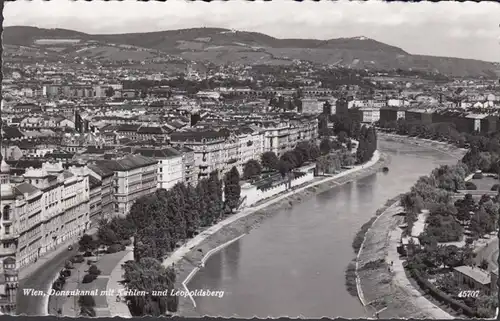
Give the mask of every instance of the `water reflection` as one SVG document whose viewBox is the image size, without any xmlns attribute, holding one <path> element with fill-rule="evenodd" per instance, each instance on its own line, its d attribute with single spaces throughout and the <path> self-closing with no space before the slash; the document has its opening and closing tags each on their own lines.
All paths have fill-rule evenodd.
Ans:
<svg viewBox="0 0 500 321">
<path fill-rule="evenodd" d="M 231 247 L 225 249 L 224 252 L 224 258 L 225 264 L 223 264 L 227 267 L 228 277 L 232 279 L 233 278 L 237 278 L 238 273 L 238 269 L 240 260 L 241 246 L 240 244 L 241 240 L 239 240 L 234 243 L 233 243 Z"/>
<path fill-rule="evenodd" d="M 377 176 L 381 173 L 376 173 L 367 177 L 357 181 L 356 186 L 356 192 L 358 200 L 361 196 L 363 201 L 372 202 L 374 195 L 374 191 L 377 179 Z"/>
</svg>

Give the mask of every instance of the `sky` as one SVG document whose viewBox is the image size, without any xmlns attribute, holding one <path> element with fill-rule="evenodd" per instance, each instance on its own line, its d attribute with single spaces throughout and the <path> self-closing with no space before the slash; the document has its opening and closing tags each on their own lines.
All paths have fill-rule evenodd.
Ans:
<svg viewBox="0 0 500 321">
<path fill-rule="evenodd" d="M 470 2 L 459 3 L 454 1 L 409 3 L 388 3 L 378 0 L 371 0 L 366 2 L 326 1 L 315 2 L 311 1 L 276 0 L 268 2 L 249 2 L 240 0 L 204 2 L 198 1 L 170 0 L 166 2 L 141 2 L 130 0 L 105 2 L 100 0 L 86 1 L 55 0 L 49 1 L 36 0 L 28 1 L 19 0 L 14 2 L 6 2 L 4 9 L 4 26 L 23 25 L 44 28 L 65 28 L 93 34 L 144 32 L 200 27 L 217 27 L 264 33 L 277 38 L 304 38 L 325 39 L 364 36 L 401 48 L 410 53 L 475 59 L 500 62 L 500 4 L 493 2 L 474 3 Z"/>
</svg>

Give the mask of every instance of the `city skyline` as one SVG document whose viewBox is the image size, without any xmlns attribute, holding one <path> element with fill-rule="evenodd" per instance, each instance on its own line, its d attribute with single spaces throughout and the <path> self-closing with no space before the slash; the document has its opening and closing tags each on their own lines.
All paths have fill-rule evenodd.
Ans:
<svg viewBox="0 0 500 321">
<path fill-rule="evenodd" d="M 460 3 L 456 2 L 436 3 L 389 3 L 374 1 L 364 3 L 339 1 L 334 3 L 330 2 L 287 2 L 283 1 L 263 2 L 188 2 L 179 0 L 168 2 L 74 2 L 57 0 L 49 2 L 17 2 L 7 3 L 4 10 L 4 26 L 35 26 L 41 28 L 63 28 L 92 34 L 149 32 L 201 27 L 216 27 L 263 33 L 278 38 L 300 38 L 329 39 L 347 37 L 365 36 L 387 44 L 399 47 L 411 54 L 464 58 L 500 62 L 498 15 L 500 17 L 500 6 L 492 3 Z"/>
</svg>

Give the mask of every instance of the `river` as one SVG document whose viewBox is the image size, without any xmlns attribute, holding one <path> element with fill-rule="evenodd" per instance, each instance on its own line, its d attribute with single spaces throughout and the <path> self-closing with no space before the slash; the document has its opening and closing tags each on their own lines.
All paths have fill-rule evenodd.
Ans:
<svg viewBox="0 0 500 321">
<path fill-rule="evenodd" d="M 379 172 L 354 182 L 343 185 L 308 199 L 267 219 L 249 234 L 210 258 L 189 284 L 189 290 L 203 289 L 224 290 L 224 297 L 196 297 L 197 311 L 203 315 L 228 317 L 235 316 L 246 318 L 259 317 L 301 316 L 311 318 L 331 317 L 360 318 L 366 317 L 365 311 L 358 299 L 347 292 L 345 284 L 345 271 L 354 254 L 351 244 L 360 227 L 374 215 L 377 209 L 383 206 L 388 199 L 408 190 L 420 176 L 429 174 L 432 169 L 443 164 L 453 164 L 457 161 L 449 155 L 423 147 L 379 140 L 379 149 L 391 156 L 390 172 L 386 173 Z"/>
</svg>

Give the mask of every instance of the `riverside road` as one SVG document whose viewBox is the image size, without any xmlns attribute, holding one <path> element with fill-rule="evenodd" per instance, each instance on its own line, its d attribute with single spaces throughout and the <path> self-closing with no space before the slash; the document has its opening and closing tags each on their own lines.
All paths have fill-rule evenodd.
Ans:
<svg viewBox="0 0 500 321">
<path fill-rule="evenodd" d="M 379 149 L 391 156 L 390 172 L 386 173 L 379 172 L 360 180 L 340 186 L 306 200 L 267 219 L 247 235 L 210 258 L 189 284 L 189 289 L 225 290 L 223 298 L 211 297 L 196 297 L 197 313 L 210 316 L 269 317 L 288 316 L 292 318 L 299 316 L 311 318 L 331 317 L 360 318 L 367 316 L 357 297 L 350 296 L 345 287 L 345 269 L 354 256 L 351 244 L 360 227 L 374 215 L 377 209 L 383 206 L 387 200 L 409 190 L 420 176 L 427 175 L 439 165 L 456 163 L 457 159 L 431 148 L 380 140 Z"/>
<path fill-rule="evenodd" d="M 72 251 L 67 250 L 63 251 L 51 259 L 43 263 L 39 269 L 19 282 L 19 289 L 21 289 L 17 294 L 17 314 L 24 314 L 30 316 L 41 316 L 46 315 L 46 307 L 43 303 L 48 300 L 46 296 L 30 295 L 23 293 L 22 289 L 32 289 L 36 291 L 41 291 L 46 292 L 51 286 L 51 284 L 57 275 L 64 266 L 65 262 L 77 253 L 76 248 Z M 43 258 L 39 260 L 44 260 Z"/>
</svg>

